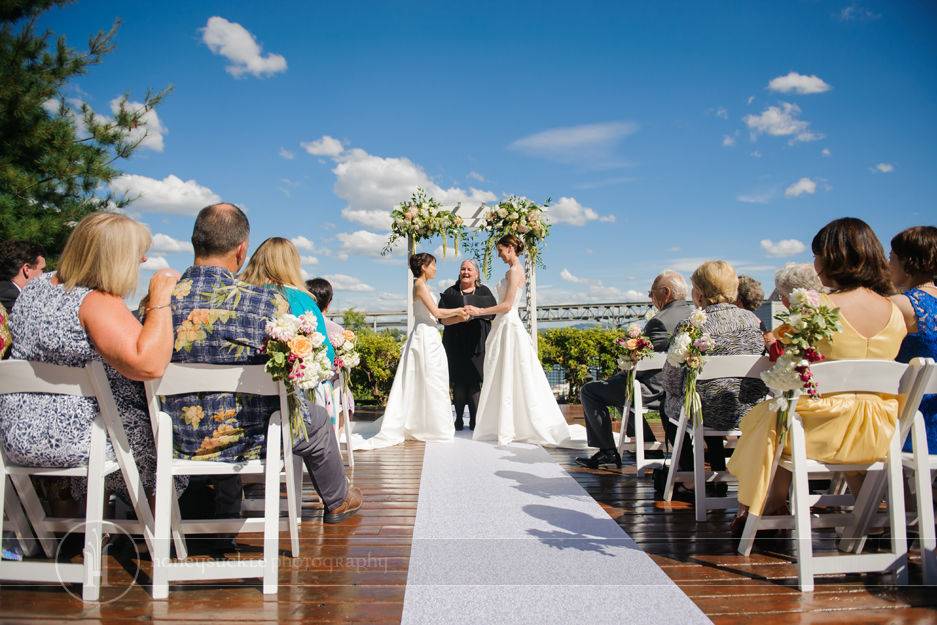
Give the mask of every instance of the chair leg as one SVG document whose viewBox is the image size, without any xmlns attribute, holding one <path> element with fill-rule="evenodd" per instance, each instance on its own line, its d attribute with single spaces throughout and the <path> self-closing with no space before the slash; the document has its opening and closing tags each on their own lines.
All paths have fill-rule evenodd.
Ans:
<svg viewBox="0 0 937 625">
<path fill-rule="evenodd" d="M 624 404 L 619 436 L 618 448 L 617 450 L 620 456 L 626 452 L 626 444 L 630 442 L 630 438 L 627 434 L 628 426 L 630 421 L 631 405 L 630 399 Z M 635 431 L 637 436 L 637 415 L 635 415 L 635 419 L 636 427 Z M 636 453 L 639 447 L 636 444 Z"/>
<path fill-rule="evenodd" d="M 893 571 L 898 585 L 908 585 L 908 565 L 906 523 L 906 508 L 904 500 L 904 487 L 903 472 L 901 462 L 901 447 L 903 442 L 898 431 L 892 437 L 885 469 L 888 473 L 888 512 L 891 535 L 891 551 L 896 559 Z"/>
<path fill-rule="evenodd" d="M 97 601 L 100 596 L 100 589 L 102 558 L 103 511 L 104 503 L 104 480 L 103 467 L 105 460 L 105 446 L 106 434 L 102 416 L 98 416 L 92 424 L 91 445 L 88 462 L 86 508 L 86 517 L 84 527 L 83 576 L 82 597 L 84 601 Z"/>
<path fill-rule="evenodd" d="M 672 497 L 676 474 L 679 470 L 679 462 L 687 426 L 687 417 L 684 411 L 681 409 L 680 419 L 671 454 L 670 464 L 669 468 L 663 497 L 665 501 L 671 501 Z"/>
<path fill-rule="evenodd" d="M 705 522 L 707 519 L 706 482 L 705 467 L 705 445 L 703 435 L 703 426 L 693 428 L 693 448 L 695 503 L 695 517 L 697 522 Z"/>
<path fill-rule="evenodd" d="M 278 549 L 280 504 L 279 488 L 280 480 L 279 460 L 281 456 L 280 443 L 280 415 L 276 412 L 271 418 L 267 429 L 265 474 L 264 549 L 263 547 L 264 561 L 263 588 L 263 594 L 276 594 L 278 589 L 278 564 L 279 556 Z"/>
<path fill-rule="evenodd" d="M 745 556 L 749 556 L 753 547 L 754 541 L 757 534 L 759 524 L 761 516 L 748 513 L 738 548 L 738 553 Z"/>
<path fill-rule="evenodd" d="M 922 414 L 918 411 L 912 426 L 912 441 L 913 449 L 915 490 L 917 508 L 919 537 L 923 567 L 924 585 L 937 585 L 937 538 L 935 538 L 935 523 L 933 507 L 932 486 L 932 475 L 929 467 L 926 436 Z"/>
<path fill-rule="evenodd" d="M 350 418 L 350 403 L 347 398 L 343 389 L 342 395 L 341 416 L 345 433 L 346 450 L 349 469 L 353 470 L 355 466 L 354 455 L 352 447 L 352 432 Z"/>
<path fill-rule="evenodd" d="M 168 598 L 171 522 L 174 491 L 172 476 L 172 432 L 171 421 L 167 418 L 161 419 L 157 433 L 157 464 L 155 510 L 155 553 L 152 558 L 152 595 L 154 599 L 164 599 Z"/>
<path fill-rule="evenodd" d="M 808 477 L 803 467 L 806 461 L 804 434 L 799 419 L 794 419 L 789 435 L 791 435 L 793 472 L 792 481 L 795 535 L 794 533 L 797 561 L 798 581 L 801 592 L 809 592 L 814 590 L 813 558 L 812 547 L 812 527 L 810 517 L 809 486 Z"/>
<path fill-rule="evenodd" d="M 0 493 L 0 499 L 4 506 L 3 510 L 9 520 L 11 528 L 15 534 L 21 549 L 24 555 L 35 555 L 38 550 L 38 542 L 31 528 L 26 514 L 12 484 L 8 477 L 2 476 L 2 481 L 5 487 Z M 0 536 L 2 536 L 2 525 L 0 525 Z M 0 523 L 2 523 L 2 516 L 0 516 Z"/>
<path fill-rule="evenodd" d="M 291 435 L 288 427 L 281 427 L 283 448 L 282 452 L 286 487 L 288 522 L 292 557 L 299 557 L 299 525 L 300 519 L 295 490 L 297 486 L 295 473 L 296 467 L 290 439 Z"/>
<path fill-rule="evenodd" d="M 44 553 L 47 558 L 51 559 L 55 557 L 57 539 L 46 527 L 46 515 L 29 475 L 16 474 L 8 476 L 13 484 Z"/>
</svg>

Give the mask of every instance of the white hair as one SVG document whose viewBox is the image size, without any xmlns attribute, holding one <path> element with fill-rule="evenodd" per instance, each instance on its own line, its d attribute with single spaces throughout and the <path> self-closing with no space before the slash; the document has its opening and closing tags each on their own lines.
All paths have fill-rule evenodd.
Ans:
<svg viewBox="0 0 937 625">
<path fill-rule="evenodd" d="M 799 264 L 791 263 L 776 272 L 775 277 L 775 286 L 779 296 L 786 298 L 790 296 L 794 289 L 801 288 L 818 291 L 822 291 L 823 287 L 815 269 L 813 265 L 808 263 Z"/>
<path fill-rule="evenodd" d="M 661 286 L 669 287 L 675 300 L 684 300 L 688 297 L 689 289 L 688 284 L 685 278 L 678 272 L 671 270 L 665 270 L 655 278 L 654 282 Z"/>
<path fill-rule="evenodd" d="M 467 258 L 460 261 L 459 266 L 459 271 L 461 272 L 461 265 L 467 262 L 471 264 L 475 269 L 477 275 L 476 282 L 476 286 L 481 285 L 481 273 L 480 268 L 478 263 L 475 259 L 471 258 Z M 459 274 L 456 279 L 457 285 L 461 279 Z"/>
</svg>

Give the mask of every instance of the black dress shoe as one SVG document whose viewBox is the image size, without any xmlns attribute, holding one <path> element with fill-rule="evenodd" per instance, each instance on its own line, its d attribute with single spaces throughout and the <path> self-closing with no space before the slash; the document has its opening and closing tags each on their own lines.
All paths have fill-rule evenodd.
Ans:
<svg viewBox="0 0 937 625">
<path fill-rule="evenodd" d="M 455 422 L 455 430 L 458 431 L 462 431 L 464 428 L 464 423 L 462 418 L 458 418 Z"/>
<path fill-rule="evenodd" d="M 609 450 L 600 450 L 591 457 L 579 457 L 575 460 L 577 464 L 586 468 L 597 469 L 606 464 L 614 464 L 617 468 L 621 468 L 622 464 L 621 458 L 616 449 Z"/>
<path fill-rule="evenodd" d="M 473 431 L 475 431 L 474 430 L 476 426 L 476 422 L 474 418 L 471 418 L 469 424 L 469 429 Z"/>
</svg>

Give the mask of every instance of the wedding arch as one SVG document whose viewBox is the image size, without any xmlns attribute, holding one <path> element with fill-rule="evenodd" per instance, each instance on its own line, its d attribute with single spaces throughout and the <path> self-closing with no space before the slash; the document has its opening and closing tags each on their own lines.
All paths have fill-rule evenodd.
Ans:
<svg viewBox="0 0 937 625">
<path fill-rule="evenodd" d="M 458 258 L 460 242 L 466 242 L 468 229 L 487 235 L 480 252 L 476 246 L 475 251 L 486 277 L 490 276 L 492 260 L 496 241 L 506 234 L 514 234 L 524 241 L 526 249 L 525 266 L 527 326 L 536 352 L 538 347 L 536 268 L 541 262 L 542 245 L 551 228 L 544 215 L 544 209 L 549 200 L 543 206 L 521 196 L 510 196 L 493 205 L 482 204 L 474 208 L 457 204 L 451 207 L 444 207 L 419 187 L 408 201 L 402 202 L 392 212 L 391 234 L 383 253 L 389 253 L 400 238 L 407 241 L 407 255 L 413 254 L 421 241 L 442 237 L 444 257 L 448 250 L 448 240 L 452 238 L 454 255 Z M 413 277 L 407 266 L 407 332 L 411 331 L 414 323 L 413 304 Z"/>
</svg>

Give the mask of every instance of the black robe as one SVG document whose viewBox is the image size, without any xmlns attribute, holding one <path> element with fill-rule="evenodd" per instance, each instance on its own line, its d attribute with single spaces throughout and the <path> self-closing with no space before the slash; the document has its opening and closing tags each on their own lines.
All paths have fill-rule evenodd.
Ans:
<svg viewBox="0 0 937 625">
<path fill-rule="evenodd" d="M 445 326 L 442 339 L 447 355 L 449 370 L 450 384 L 454 386 L 475 386 L 482 383 L 485 353 L 485 344 L 494 315 L 471 319 L 466 322 Z M 478 285 L 473 293 L 463 295 L 457 282 L 441 294 L 439 308 L 457 308 L 468 305 L 484 308 L 495 306 L 498 301 L 485 285 Z"/>
</svg>

